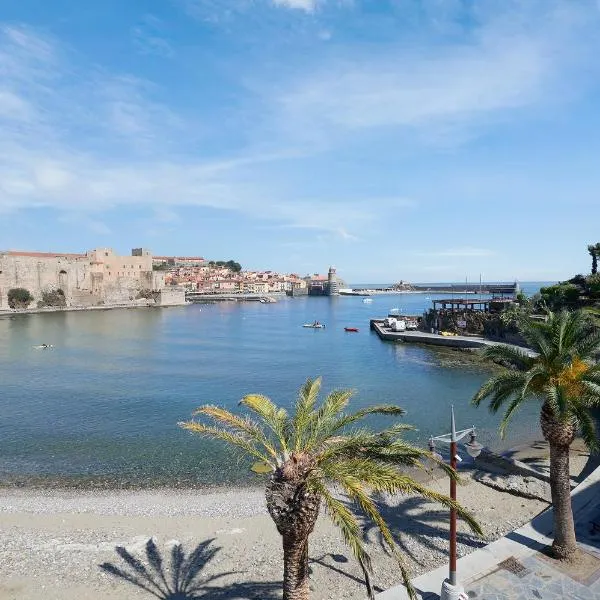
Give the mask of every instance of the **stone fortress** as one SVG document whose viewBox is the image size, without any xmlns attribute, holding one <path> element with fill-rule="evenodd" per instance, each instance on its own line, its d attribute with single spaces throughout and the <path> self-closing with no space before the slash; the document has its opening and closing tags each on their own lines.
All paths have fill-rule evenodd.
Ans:
<svg viewBox="0 0 600 600">
<path fill-rule="evenodd" d="M 66 307 L 81 308 L 155 304 L 159 306 L 185 304 L 185 291 L 165 286 L 164 272 L 153 270 L 153 257 L 150 251 L 141 248 L 132 250 L 131 256 L 119 256 L 111 248 L 98 248 L 82 254 L 0 251 L 0 310 L 9 310 L 8 291 L 14 288 L 26 288 L 34 298 L 29 308 L 36 308 L 45 294 L 62 290 Z"/>
</svg>

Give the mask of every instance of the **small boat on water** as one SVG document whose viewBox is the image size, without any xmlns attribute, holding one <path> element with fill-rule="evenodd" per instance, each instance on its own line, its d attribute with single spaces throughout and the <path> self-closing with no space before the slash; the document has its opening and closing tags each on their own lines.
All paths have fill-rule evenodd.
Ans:
<svg viewBox="0 0 600 600">
<path fill-rule="evenodd" d="M 52 344 L 43 344 L 39 345 L 33 346 L 34 349 L 50 349 L 54 347 Z"/>
<path fill-rule="evenodd" d="M 326 325 L 318 322 L 315 322 L 313 323 L 306 323 L 302 326 L 305 328 L 322 329 L 324 329 Z"/>
<path fill-rule="evenodd" d="M 365 298 L 361 301 L 364 303 L 371 303 L 373 302 L 372 298 Z"/>
<path fill-rule="evenodd" d="M 359 332 L 359 329 L 355 327 L 344 327 L 344 330 L 347 332 Z"/>
</svg>

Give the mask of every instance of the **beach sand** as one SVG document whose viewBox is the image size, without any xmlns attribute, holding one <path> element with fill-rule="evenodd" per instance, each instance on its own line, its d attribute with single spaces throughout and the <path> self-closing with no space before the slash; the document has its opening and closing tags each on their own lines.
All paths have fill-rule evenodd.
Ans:
<svg viewBox="0 0 600 600">
<path fill-rule="evenodd" d="M 280 538 L 266 511 L 262 489 L 232 489 L 202 492 L 174 490 L 120 491 L 90 491 L 19 489 L 0 489 L 0 600 L 133 600 L 153 597 L 149 592 L 102 571 L 98 566 L 105 562 L 125 566 L 114 550 L 116 546 L 124 546 L 134 555 L 143 558 L 146 540 L 153 538 L 167 565 L 173 543 L 181 543 L 188 554 L 201 542 L 214 538 L 212 545 L 221 549 L 201 570 L 204 577 L 224 575 L 197 590 L 190 598 L 268 599 L 281 597 L 282 555 Z M 411 497 L 402 497 L 383 504 L 382 510 L 396 535 L 413 575 L 425 572 L 447 561 L 448 512 L 438 505 Z M 458 499 L 480 522 L 486 535 L 484 541 L 471 536 L 463 523 L 459 525 L 459 555 L 465 554 L 521 525 L 548 505 L 544 501 L 523 498 L 493 489 L 476 481 L 476 471 L 463 472 L 464 484 L 458 487 Z M 326 515 L 322 513 L 310 542 L 312 600 L 362 599 L 366 597 L 361 571 Z M 376 571 L 372 582 L 381 590 L 400 583 L 398 568 L 382 547 L 374 530 L 367 528 L 365 534 Z M 517 450 L 519 461 L 529 461 L 543 471 L 548 452 L 537 441 L 531 449 L 521 448 Z M 577 445 L 572 452 L 572 472 L 575 476 L 583 470 L 588 454 Z M 429 487 L 447 493 L 448 480 L 432 479 Z M 175 600 L 176 596 L 163 595 L 164 600 Z"/>
</svg>

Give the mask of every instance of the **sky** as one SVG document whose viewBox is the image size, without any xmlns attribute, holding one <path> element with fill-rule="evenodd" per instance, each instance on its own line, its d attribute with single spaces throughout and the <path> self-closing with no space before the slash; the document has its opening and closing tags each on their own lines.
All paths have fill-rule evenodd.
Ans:
<svg viewBox="0 0 600 600">
<path fill-rule="evenodd" d="M 244 268 L 306 273 L 323 272 L 331 265 L 349 282 L 442 281 L 560 280 L 590 269 L 586 244 L 600 241 L 600 1 L 594 0 L 80 0 L 0 0 L 0 249 L 73 252 L 107 246 L 127 255 L 133 247 L 147 247 L 158 255 L 194 255 L 241 262 Z"/>
</svg>

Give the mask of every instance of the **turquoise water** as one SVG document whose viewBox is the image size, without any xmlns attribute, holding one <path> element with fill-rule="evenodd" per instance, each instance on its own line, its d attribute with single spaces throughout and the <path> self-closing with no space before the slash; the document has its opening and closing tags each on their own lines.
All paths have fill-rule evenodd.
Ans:
<svg viewBox="0 0 600 600">
<path fill-rule="evenodd" d="M 172 308 L 75 312 L 14 316 L 0 319 L 0 472 L 7 478 L 56 481 L 96 481 L 117 485 L 198 485 L 240 483 L 249 480 L 247 468 L 218 444 L 200 439 L 177 428 L 176 423 L 189 417 L 193 409 L 203 403 L 217 403 L 233 408 L 245 393 L 265 393 L 281 404 L 290 404 L 307 376 L 323 375 L 325 391 L 338 387 L 356 388 L 355 408 L 381 402 L 396 402 L 408 411 L 404 420 L 419 428 L 413 436 L 418 443 L 449 429 L 449 405 L 455 404 L 458 428 L 478 425 L 482 443 L 501 450 L 539 435 L 534 405 L 519 414 L 507 440 L 499 440 L 496 434 L 498 418 L 469 405 L 469 399 L 490 372 L 459 353 L 422 346 L 384 343 L 368 327 L 370 317 L 385 316 L 391 307 L 400 307 L 407 313 L 418 313 L 431 304 L 425 295 L 377 296 L 370 305 L 355 297 L 282 299 L 275 304 L 225 303 Z M 301 324 L 316 320 L 327 324 L 324 330 L 303 329 Z M 45 342 L 56 346 L 50 350 L 37 350 L 32 347 Z M 360 333 L 345 333 L 343 326 L 359 326 Z"/>
</svg>

